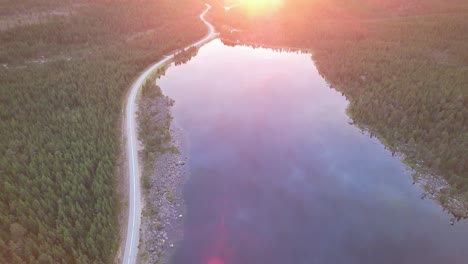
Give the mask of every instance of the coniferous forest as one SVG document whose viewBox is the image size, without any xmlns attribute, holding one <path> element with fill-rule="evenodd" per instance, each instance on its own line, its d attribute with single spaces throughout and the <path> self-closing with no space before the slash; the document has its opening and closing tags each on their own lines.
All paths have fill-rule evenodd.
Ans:
<svg viewBox="0 0 468 264">
<path fill-rule="evenodd" d="M 123 144 L 120 133 L 125 95 L 134 78 L 146 67 L 170 52 L 184 47 L 204 35 L 206 28 L 198 17 L 204 6 L 202 1 L 190 0 L 0 0 L 0 201 L 0 263 L 111 263 L 119 241 L 117 179 L 121 176 L 116 164 Z M 251 17 L 234 8 L 228 12 L 215 0 L 207 0 L 214 5 L 208 16 L 226 42 L 237 43 L 263 44 L 311 50 L 320 72 L 334 88 L 344 93 L 350 101 L 349 113 L 356 124 L 376 135 L 393 151 L 405 154 L 407 162 L 421 172 L 442 176 L 452 187 L 443 194 L 459 196 L 468 205 L 468 3 L 464 0 L 328 0 L 324 1 L 290 0 L 277 13 L 261 17 Z M 182 64 L 197 51 L 188 50 L 179 54 Z"/>
<path fill-rule="evenodd" d="M 117 218 L 118 206 L 116 161 L 122 148 L 120 128 L 126 90 L 140 71 L 166 54 L 201 37 L 206 30 L 197 15 L 204 9 L 203 3 L 189 0 L 141 0 L 57 1 L 53 0 L 31 1 L 6 1 L 0 1 L 0 31 L 0 174 L 2 179 L 0 197 L 0 263 L 108 263 L 112 261 L 119 241 Z M 28 21 L 25 17 L 34 17 L 38 19 Z"/>
<path fill-rule="evenodd" d="M 310 50 L 320 72 L 332 87 L 344 93 L 350 102 L 348 113 L 357 125 L 375 135 L 394 152 L 405 154 L 405 162 L 417 170 L 415 175 L 430 174 L 445 178 L 451 188 L 442 190 L 439 200 L 445 206 L 449 197 L 455 196 L 468 206 L 468 48 L 468 2 L 460 0 L 443 1 L 439 0 L 391 0 L 387 1 L 367 0 L 346 1 L 338 0 L 321 1 L 287 0 L 284 5 L 273 14 L 260 17 L 249 16 L 235 8 L 227 12 L 220 7 L 209 15 L 221 32 L 221 36 L 226 42 L 253 45 L 270 45 Z M 468 216 L 467 212 L 452 212 L 459 216 Z"/>
</svg>

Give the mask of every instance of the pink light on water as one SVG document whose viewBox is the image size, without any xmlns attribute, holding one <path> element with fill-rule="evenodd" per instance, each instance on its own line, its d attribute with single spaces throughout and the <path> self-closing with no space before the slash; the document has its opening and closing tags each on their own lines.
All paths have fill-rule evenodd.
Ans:
<svg viewBox="0 0 468 264">
<path fill-rule="evenodd" d="M 217 257 L 214 257 L 210 259 L 209 260 L 207 264 L 224 264 L 224 261 L 221 259 Z"/>
</svg>

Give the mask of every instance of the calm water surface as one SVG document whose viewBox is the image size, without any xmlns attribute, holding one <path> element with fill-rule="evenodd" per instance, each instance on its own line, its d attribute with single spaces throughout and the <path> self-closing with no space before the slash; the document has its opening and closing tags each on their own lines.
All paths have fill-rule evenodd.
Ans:
<svg viewBox="0 0 468 264">
<path fill-rule="evenodd" d="M 266 49 L 224 46 L 218 39 L 202 47 L 197 56 L 185 65 L 169 68 L 165 77 L 158 81 L 165 93 L 176 101 L 173 112 L 176 121 L 186 132 L 191 146 L 188 151 L 191 174 L 184 191 L 188 211 L 185 220 L 185 237 L 173 257 L 173 263 L 206 264 L 294 263 L 303 264 L 424 263 L 468 263 L 468 222 L 463 220 L 452 227 L 449 223 L 450 217 L 436 202 L 421 199 L 421 188 L 412 184 L 412 179 L 405 166 L 378 142 L 351 125 L 345 111 L 348 103 L 341 94 L 330 88 L 318 72 L 309 54 L 281 53 Z"/>
</svg>

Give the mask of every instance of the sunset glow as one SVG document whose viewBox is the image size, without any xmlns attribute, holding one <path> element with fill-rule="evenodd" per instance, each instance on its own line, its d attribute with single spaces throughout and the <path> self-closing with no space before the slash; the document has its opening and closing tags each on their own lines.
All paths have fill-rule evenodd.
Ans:
<svg viewBox="0 0 468 264">
<path fill-rule="evenodd" d="M 243 9 L 250 15 L 256 16 L 257 15 L 264 15 L 278 9 L 282 6 L 283 0 L 238 0 L 238 3 L 239 7 Z"/>
</svg>

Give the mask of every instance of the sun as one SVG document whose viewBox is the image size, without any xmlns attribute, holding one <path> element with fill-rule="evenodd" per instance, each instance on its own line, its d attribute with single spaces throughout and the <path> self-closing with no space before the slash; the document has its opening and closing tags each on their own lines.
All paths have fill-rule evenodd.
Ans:
<svg viewBox="0 0 468 264">
<path fill-rule="evenodd" d="M 238 6 L 246 11 L 247 14 L 256 16 L 259 15 L 264 15 L 271 12 L 275 11 L 280 8 L 283 2 L 283 0 L 238 0 Z"/>
</svg>

